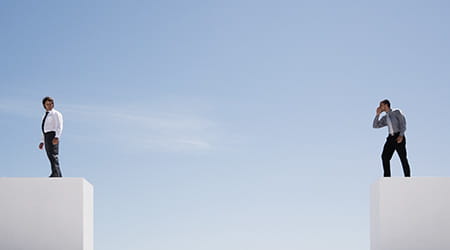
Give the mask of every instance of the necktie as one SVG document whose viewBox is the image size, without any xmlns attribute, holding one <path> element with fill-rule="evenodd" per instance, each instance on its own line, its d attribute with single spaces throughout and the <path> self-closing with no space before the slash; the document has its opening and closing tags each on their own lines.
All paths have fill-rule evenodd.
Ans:
<svg viewBox="0 0 450 250">
<path fill-rule="evenodd" d="M 44 129 L 45 121 L 49 113 L 48 111 L 47 111 L 42 121 L 41 127 L 43 135 L 45 133 Z"/>
<path fill-rule="evenodd" d="M 389 130 L 389 134 L 391 135 L 395 134 L 394 133 L 392 122 L 390 118 L 389 113 L 387 113 L 386 116 L 387 123 Z"/>
</svg>

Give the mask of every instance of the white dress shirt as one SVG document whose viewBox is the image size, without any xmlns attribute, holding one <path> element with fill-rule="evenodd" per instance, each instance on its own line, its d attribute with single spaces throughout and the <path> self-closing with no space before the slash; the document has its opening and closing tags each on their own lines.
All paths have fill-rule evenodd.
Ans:
<svg viewBox="0 0 450 250">
<path fill-rule="evenodd" d="M 44 131 L 45 133 L 53 131 L 55 132 L 55 136 L 56 138 L 60 138 L 63 128 L 63 117 L 61 113 L 54 109 L 52 109 L 48 114 L 45 121 L 44 126 Z M 46 114 L 41 118 L 44 119 L 45 115 Z M 42 139 L 43 143 L 44 139 Z"/>
<path fill-rule="evenodd" d="M 386 120 L 389 131 L 390 136 L 391 135 L 394 135 L 394 131 L 393 126 L 389 113 L 386 113 Z"/>
</svg>

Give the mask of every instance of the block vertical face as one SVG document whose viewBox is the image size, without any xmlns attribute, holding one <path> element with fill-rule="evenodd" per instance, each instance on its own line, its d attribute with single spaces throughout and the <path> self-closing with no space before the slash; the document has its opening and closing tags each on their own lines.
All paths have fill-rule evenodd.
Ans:
<svg viewBox="0 0 450 250">
<path fill-rule="evenodd" d="M 94 248 L 94 207 L 93 186 L 85 181 L 84 180 L 83 191 L 83 250 L 93 250 Z"/>
<path fill-rule="evenodd" d="M 450 178 L 434 177 L 414 178 L 384 178 L 375 183 L 372 187 L 371 194 L 371 250 L 439 250 L 450 249 Z"/>
<path fill-rule="evenodd" d="M 93 203 L 92 186 L 82 178 L 0 178 L 0 249 L 15 250 L 93 250 L 93 245 L 88 242 L 93 242 L 92 236 L 92 232 L 93 220 L 93 210 Z"/>
</svg>

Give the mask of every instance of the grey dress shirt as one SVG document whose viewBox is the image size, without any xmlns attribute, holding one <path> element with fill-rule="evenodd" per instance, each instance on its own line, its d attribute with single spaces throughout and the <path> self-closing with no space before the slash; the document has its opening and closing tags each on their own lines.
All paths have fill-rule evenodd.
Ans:
<svg viewBox="0 0 450 250">
<path fill-rule="evenodd" d="M 400 132 L 400 136 L 404 136 L 404 134 L 406 130 L 406 121 L 405 117 L 399 109 L 395 109 L 390 111 L 384 116 L 380 119 L 379 118 L 380 115 L 376 115 L 373 122 L 373 128 L 380 128 L 384 127 L 388 125 L 386 115 L 390 115 L 389 116 L 391 120 L 394 133 Z"/>
</svg>

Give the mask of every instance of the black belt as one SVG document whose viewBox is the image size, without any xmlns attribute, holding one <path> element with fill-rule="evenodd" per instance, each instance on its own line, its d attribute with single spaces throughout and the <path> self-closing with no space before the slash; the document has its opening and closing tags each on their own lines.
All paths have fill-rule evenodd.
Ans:
<svg viewBox="0 0 450 250">
<path fill-rule="evenodd" d="M 400 134 L 400 132 L 395 132 L 393 135 L 389 134 L 387 135 L 390 137 L 399 136 Z"/>
</svg>

